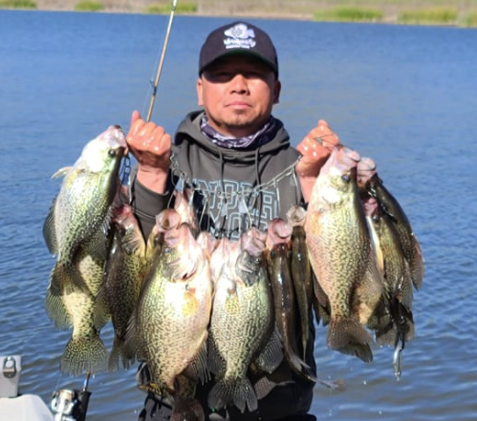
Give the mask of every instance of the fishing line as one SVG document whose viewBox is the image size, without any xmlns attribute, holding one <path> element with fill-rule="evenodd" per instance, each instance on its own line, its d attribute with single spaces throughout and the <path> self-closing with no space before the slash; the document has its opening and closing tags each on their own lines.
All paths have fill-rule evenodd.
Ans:
<svg viewBox="0 0 477 421">
<path fill-rule="evenodd" d="M 159 82 L 165 57 L 165 55 L 168 43 L 175 10 L 177 4 L 177 0 L 173 0 L 171 6 L 171 12 L 170 12 L 168 24 L 162 49 L 162 51 L 157 70 L 155 80 L 151 81 L 152 91 L 148 112 L 145 121 L 149 122 L 151 117 L 153 108 L 155 101 Z"/>
</svg>

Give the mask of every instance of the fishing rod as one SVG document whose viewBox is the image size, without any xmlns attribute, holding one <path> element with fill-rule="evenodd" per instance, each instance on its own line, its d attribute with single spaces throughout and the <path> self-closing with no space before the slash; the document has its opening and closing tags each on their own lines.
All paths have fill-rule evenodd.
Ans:
<svg viewBox="0 0 477 421">
<path fill-rule="evenodd" d="M 170 34 L 173 18 L 177 3 L 177 0 L 173 0 L 171 6 L 171 10 L 167 29 L 163 46 L 160 60 L 157 71 L 155 80 L 153 86 L 153 90 L 150 101 L 148 113 L 146 118 L 146 122 L 149 122 L 151 117 L 154 104 L 155 100 L 160 77 L 162 70 L 164 60 Z"/>
<path fill-rule="evenodd" d="M 145 121 L 148 122 L 150 121 L 154 104 L 156 98 L 157 90 L 164 61 L 172 25 L 174 14 L 177 4 L 177 0 L 173 0 L 171 6 L 171 10 L 165 37 L 163 45 L 160 59 L 157 70 L 156 77 L 154 83 L 151 83 L 153 89 L 151 97 L 148 111 L 147 116 Z M 129 175 L 131 170 L 130 164 L 129 153 L 129 149 L 126 149 L 125 154 L 125 162 L 122 171 L 122 176 L 121 178 L 122 184 L 128 184 Z"/>
</svg>

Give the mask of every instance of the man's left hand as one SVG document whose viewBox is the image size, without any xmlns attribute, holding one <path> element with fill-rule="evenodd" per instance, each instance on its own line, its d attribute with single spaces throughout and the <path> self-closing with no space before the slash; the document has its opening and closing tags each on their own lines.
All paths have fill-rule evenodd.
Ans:
<svg viewBox="0 0 477 421">
<path fill-rule="evenodd" d="M 324 165 L 334 147 L 341 144 L 339 138 L 331 129 L 325 120 L 319 120 L 317 126 L 310 131 L 300 143 L 297 147 L 298 152 L 303 156 L 296 165 L 296 171 L 299 178 L 305 202 L 308 202 L 311 194 L 311 191 L 322 166 Z"/>
</svg>

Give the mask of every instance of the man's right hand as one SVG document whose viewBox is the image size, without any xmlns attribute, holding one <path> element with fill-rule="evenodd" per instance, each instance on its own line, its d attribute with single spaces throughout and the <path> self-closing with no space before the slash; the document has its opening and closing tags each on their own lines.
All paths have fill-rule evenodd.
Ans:
<svg viewBox="0 0 477 421">
<path fill-rule="evenodd" d="M 130 150 L 138 162 L 138 169 L 137 178 L 140 183 L 147 188 L 158 193 L 164 193 L 166 189 L 166 184 L 170 165 L 171 145 L 172 143 L 171 136 L 165 132 L 164 128 L 159 126 L 152 122 L 145 122 L 138 111 L 133 111 L 131 119 L 131 123 L 129 132 L 127 136 L 127 142 Z"/>
</svg>

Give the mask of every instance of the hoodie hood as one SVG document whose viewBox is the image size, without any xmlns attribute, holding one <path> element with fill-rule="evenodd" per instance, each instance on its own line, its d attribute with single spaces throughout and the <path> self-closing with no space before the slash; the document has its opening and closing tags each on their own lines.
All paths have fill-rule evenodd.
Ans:
<svg viewBox="0 0 477 421">
<path fill-rule="evenodd" d="M 174 143 L 177 147 L 181 147 L 181 145 L 185 140 L 196 143 L 206 152 L 217 158 L 226 161 L 234 161 L 237 165 L 244 164 L 249 164 L 255 162 L 257 158 L 257 152 L 260 160 L 264 155 L 277 153 L 281 149 L 289 148 L 290 142 L 290 138 L 281 121 L 276 118 L 277 130 L 273 139 L 268 142 L 257 147 L 253 145 L 247 148 L 241 148 L 237 149 L 220 147 L 203 134 L 201 128 L 201 122 L 204 111 L 196 111 L 188 114 L 177 130 Z"/>
</svg>

